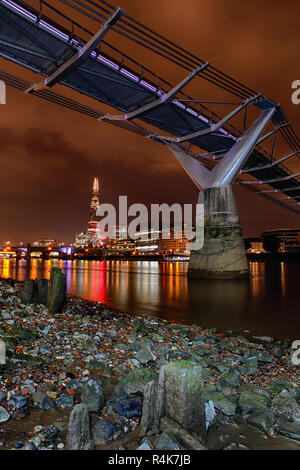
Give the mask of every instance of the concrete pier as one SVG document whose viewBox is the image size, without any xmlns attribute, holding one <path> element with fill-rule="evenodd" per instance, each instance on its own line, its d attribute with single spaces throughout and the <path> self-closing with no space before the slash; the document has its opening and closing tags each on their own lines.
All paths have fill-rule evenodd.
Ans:
<svg viewBox="0 0 300 470">
<path fill-rule="evenodd" d="M 198 278 L 235 279 L 249 277 L 249 267 L 246 255 L 236 203 L 231 185 L 203 189 L 200 193 L 198 203 L 204 205 L 204 246 L 199 250 L 192 250 L 191 253 L 188 275 L 190 277 Z"/>
</svg>

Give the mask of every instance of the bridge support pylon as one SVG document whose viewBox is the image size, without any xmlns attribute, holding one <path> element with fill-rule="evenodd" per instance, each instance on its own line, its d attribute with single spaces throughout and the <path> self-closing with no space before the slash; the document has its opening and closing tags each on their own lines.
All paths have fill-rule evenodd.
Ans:
<svg viewBox="0 0 300 470">
<path fill-rule="evenodd" d="M 183 149 L 176 145 L 166 144 L 200 190 L 198 203 L 204 205 L 204 244 L 201 249 L 193 249 L 193 243 L 189 263 L 188 276 L 196 278 L 237 279 L 249 277 L 249 270 L 238 212 L 232 187 L 234 181 L 254 149 L 260 136 L 275 112 L 276 108 L 270 108 L 263 112 L 247 131 L 223 157 L 213 170 L 208 169 L 198 160 L 185 153 Z M 203 229 L 198 226 L 198 230 Z"/>
</svg>

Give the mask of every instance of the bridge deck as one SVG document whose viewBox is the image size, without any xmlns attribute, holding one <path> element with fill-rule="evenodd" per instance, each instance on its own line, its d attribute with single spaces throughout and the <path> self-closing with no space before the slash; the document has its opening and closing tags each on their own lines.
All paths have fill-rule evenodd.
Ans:
<svg viewBox="0 0 300 470">
<path fill-rule="evenodd" d="M 47 77 L 69 58 L 73 56 L 86 41 L 59 25 L 24 3 L 7 0 L 0 0 L 0 56 L 41 75 Z M 59 83 L 108 105 L 124 113 L 129 113 L 158 99 L 169 91 L 165 86 L 158 86 L 156 82 L 145 78 L 137 69 L 127 67 L 113 57 L 96 48 L 85 61 L 63 79 Z M 191 105 L 187 105 L 175 99 L 139 116 L 139 120 L 171 135 L 181 137 L 202 130 L 209 129 L 212 123 L 211 116 L 207 115 Z M 225 126 L 215 132 L 189 139 L 188 142 L 208 152 L 216 153 L 222 151 L 228 151 L 234 144 L 239 135 Z M 291 176 L 291 171 L 281 164 L 270 168 L 252 171 L 251 175 L 260 180 L 271 180 Z M 299 181 L 294 177 L 290 179 L 271 183 L 270 186 L 284 193 L 286 188 L 290 189 L 285 195 L 292 197 L 300 197 Z M 270 159 L 266 153 L 256 149 L 247 162 L 245 169 L 270 164 Z M 262 96 L 252 103 L 260 109 L 267 109 L 274 106 L 274 102 Z M 273 118 L 274 125 L 287 122 L 285 116 L 279 107 Z M 251 92 L 244 98 L 250 98 Z M 299 188 L 291 191 L 292 187 Z"/>
</svg>

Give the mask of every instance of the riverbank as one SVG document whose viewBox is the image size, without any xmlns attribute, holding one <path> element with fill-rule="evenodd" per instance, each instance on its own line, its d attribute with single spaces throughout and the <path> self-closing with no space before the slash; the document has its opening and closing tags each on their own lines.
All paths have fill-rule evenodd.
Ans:
<svg viewBox="0 0 300 470">
<path fill-rule="evenodd" d="M 291 363 L 291 341 L 273 341 L 269 338 L 251 340 L 229 331 L 223 332 L 194 325 L 188 326 L 144 316 L 134 316 L 111 309 L 98 302 L 94 303 L 70 296 L 62 314 L 50 314 L 44 305 L 24 305 L 18 295 L 22 283 L 3 279 L 0 283 L 0 334 L 7 347 L 7 362 L 0 369 L 0 449 L 65 449 L 69 446 L 68 429 L 69 414 L 80 403 L 85 403 L 89 409 L 90 444 L 97 449 L 137 449 L 141 444 L 152 449 L 187 448 L 180 438 L 168 430 L 153 432 L 141 439 L 139 431 L 142 412 L 144 386 L 151 380 L 156 380 L 161 367 L 171 362 L 186 361 L 202 366 L 203 386 L 207 408 L 206 418 L 208 429 L 206 446 L 210 448 L 275 448 L 300 449 L 300 369 Z"/>
</svg>

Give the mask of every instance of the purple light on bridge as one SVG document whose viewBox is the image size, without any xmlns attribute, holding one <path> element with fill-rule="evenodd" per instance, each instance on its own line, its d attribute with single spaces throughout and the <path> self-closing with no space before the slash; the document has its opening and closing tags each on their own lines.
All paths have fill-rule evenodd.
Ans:
<svg viewBox="0 0 300 470">
<path fill-rule="evenodd" d="M 156 88 L 147 82 L 143 80 L 142 79 L 139 83 L 143 86 L 154 92 L 158 91 L 157 90 Z"/>
<path fill-rule="evenodd" d="M 69 36 L 63 33 L 57 29 L 53 27 L 47 23 L 43 20 L 40 20 L 39 23 L 39 25 L 50 31 L 67 41 L 69 41 Z"/>
<path fill-rule="evenodd" d="M 37 17 L 20 6 L 18 5 L 14 2 L 10 0 L 2 0 L 2 3 L 6 4 L 21 14 L 27 17 L 33 21 L 37 21 Z"/>
<path fill-rule="evenodd" d="M 119 70 L 119 66 L 113 62 L 106 58 L 101 55 L 98 55 L 98 61 L 99 59 L 102 63 L 103 62 L 116 70 Z"/>
<path fill-rule="evenodd" d="M 121 67 L 120 72 L 123 74 L 127 76 L 133 80 L 137 82 L 139 81 L 139 78 L 130 72 L 123 68 L 122 69 Z"/>
</svg>

